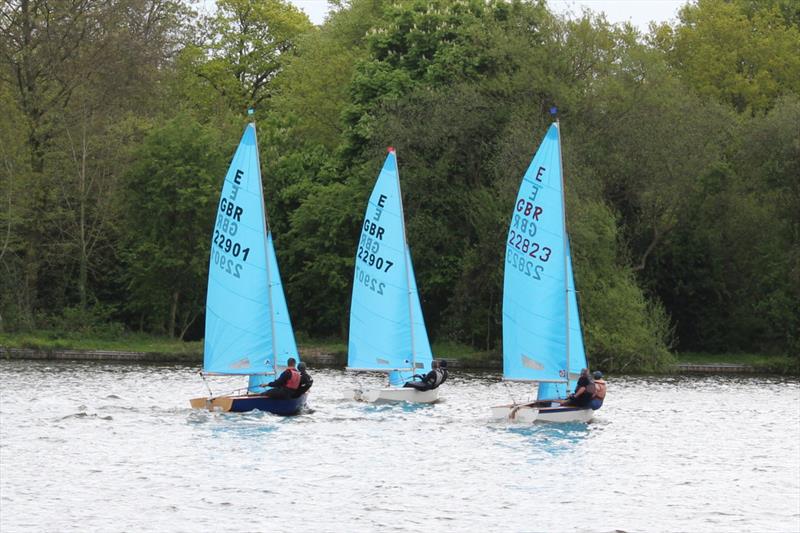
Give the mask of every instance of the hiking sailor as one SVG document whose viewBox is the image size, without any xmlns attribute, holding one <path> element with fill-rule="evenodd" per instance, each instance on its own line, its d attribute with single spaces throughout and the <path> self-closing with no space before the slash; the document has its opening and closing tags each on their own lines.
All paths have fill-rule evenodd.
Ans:
<svg viewBox="0 0 800 533">
<path fill-rule="evenodd" d="M 596 387 L 596 391 L 593 396 L 590 405 L 593 410 L 599 409 L 603 404 L 607 389 L 607 384 L 605 380 L 603 380 L 603 374 L 599 371 L 595 371 L 593 374 L 594 382 Z"/>
<path fill-rule="evenodd" d="M 570 395 L 563 405 L 569 405 L 581 407 L 588 407 L 596 391 L 596 387 L 591 377 L 590 377 L 588 369 L 584 368 L 581 371 L 574 393 Z"/>
<path fill-rule="evenodd" d="M 300 383 L 298 388 L 294 394 L 293 397 L 297 398 L 303 395 L 310 389 L 313 384 L 313 379 L 307 371 L 305 363 L 302 362 L 297 365 L 297 368 L 301 375 L 300 379 Z"/>
<path fill-rule="evenodd" d="M 418 375 L 414 375 L 411 381 L 405 383 L 404 387 L 414 388 L 420 391 L 425 391 L 435 389 L 439 387 L 444 382 L 447 377 L 447 373 L 446 369 L 441 369 L 438 361 L 433 360 L 431 364 L 431 370 L 426 376 Z"/>
</svg>

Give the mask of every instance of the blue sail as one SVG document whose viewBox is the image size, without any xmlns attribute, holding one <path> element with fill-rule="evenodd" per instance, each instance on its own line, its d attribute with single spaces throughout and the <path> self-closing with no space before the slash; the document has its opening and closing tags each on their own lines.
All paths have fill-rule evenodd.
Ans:
<svg viewBox="0 0 800 533">
<path fill-rule="evenodd" d="M 572 391 L 582 369 L 587 367 L 587 361 L 584 346 L 578 305 L 573 273 L 569 241 L 567 239 L 567 265 L 568 281 L 569 337 L 569 383 L 540 383 L 538 392 L 537 399 L 564 399 Z"/>
<path fill-rule="evenodd" d="M 433 358 L 432 352 L 424 320 L 411 257 L 410 249 L 406 246 L 407 261 L 410 287 L 409 287 L 411 306 L 411 314 L 413 341 L 413 346 L 415 367 L 413 373 L 426 373 L 430 371 Z"/>
<path fill-rule="evenodd" d="M 583 339 L 583 335 L 581 325 L 573 272 L 569 239 L 567 241 L 568 302 L 569 318 L 569 388 L 573 388 L 579 377 L 580 373 L 583 368 L 588 368 Z"/>
<path fill-rule="evenodd" d="M 370 197 L 362 227 L 356 254 L 354 278 L 351 305 L 348 350 L 348 368 L 387 371 L 402 370 L 404 376 L 414 372 L 415 359 L 423 364 L 423 369 L 430 367 L 430 350 L 417 294 L 410 254 L 406 243 L 398 169 L 395 153 L 390 150 Z M 395 374 L 395 382 L 404 379 Z"/>
<path fill-rule="evenodd" d="M 299 363 L 300 359 L 296 344 L 286 301 L 282 286 L 278 265 L 273 243 L 272 232 L 268 232 L 267 239 L 267 252 L 270 280 L 271 280 L 270 289 L 272 308 L 272 319 L 274 338 L 274 346 L 275 350 L 274 359 L 278 371 L 286 367 L 288 358 L 292 357 Z M 248 388 L 252 392 L 263 392 L 265 389 L 259 385 L 272 381 L 275 376 L 258 374 L 250 376 Z"/>
<path fill-rule="evenodd" d="M 558 125 L 552 124 L 524 176 L 515 202 L 506 243 L 506 259 L 504 273 L 503 319 L 503 347 L 504 375 L 506 379 L 548 382 L 567 382 L 567 276 L 561 159 Z"/>
<path fill-rule="evenodd" d="M 280 344 L 287 351 L 296 350 L 283 296 L 271 241 L 268 236 L 255 128 L 254 124 L 249 124 L 246 128 L 225 178 L 212 232 L 211 253 L 209 268 L 204 349 L 204 371 L 211 373 L 236 374 L 270 374 L 275 372 L 275 354 Z M 286 327 L 280 326 L 282 320 L 288 328 L 292 339 L 290 344 L 285 342 Z M 279 320 L 273 325 L 273 310 L 278 310 Z M 277 280 L 274 288 L 270 289 L 270 279 Z"/>
<path fill-rule="evenodd" d="M 294 358 L 298 364 L 300 359 L 284 293 L 273 243 L 272 233 L 268 233 L 267 248 L 271 282 L 270 287 L 275 340 L 275 360 L 278 367 L 286 368 L 288 358 Z"/>
</svg>

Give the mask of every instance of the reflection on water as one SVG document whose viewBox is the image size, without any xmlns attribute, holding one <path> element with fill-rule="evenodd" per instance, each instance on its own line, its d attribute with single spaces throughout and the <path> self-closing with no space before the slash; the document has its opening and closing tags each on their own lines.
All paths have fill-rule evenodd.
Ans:
<svg viewBox="0 0 800 533">
<path fill-rule="evenodd" d="M 381 377 L 330 370 L 315 371 L 309 412 L 288 419 L 261 412 L 234 414 L 189 410 L 188 399 L 207 393 L 202 382 L 189 367 L 0 361 L 0 531 L 50 530 L 103 531 L 307 530 L 320 531 L 477 531 L 502 529 L 517 531 L 800 531 L 800 386 L 797 380 L 768 378 L 687 377 L 611 378 L 607 403 L 590 424 L 511 424 L 489 420 L 489 406 L 530 397 L 533 391 L 521 383 L 501 384 L 497 375 L 452 373 L 439 403 L 432 405 L 370 405 L 340 399 L 344 390 L 381 384 Z M 242 386 L 235 378 L 224 378 L 214 386 L 219 392 Z M 775 396 L 791 411 L 773 409 Z"/>
</svg>

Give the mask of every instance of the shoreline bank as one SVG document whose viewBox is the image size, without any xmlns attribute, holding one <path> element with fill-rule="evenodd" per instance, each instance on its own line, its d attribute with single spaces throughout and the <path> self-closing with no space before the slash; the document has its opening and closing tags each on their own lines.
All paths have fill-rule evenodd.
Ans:
<svg viewBox="0 0 800 533">
<path fill-rule="evenodd" d="M 174 363 L 202 365 L 203 353 L 176 353 L 93 350 L 26 348 L 11 348 L 0 346 L 0 359 L 11 360 L 89 361 L 110 362 Z M 672 372 L 679 374 L 766 374 L 752 365 L 728 363 L 677 363 Z M 346 354 L 339 352 L 328 352 L 317 349 L 300 349 L 300 357 L 312 366 L 329 367 L 346 367 Z M 500 361 L 485 361 L 463 360 L 445 357 L 450 368 L 468 370 L 502 371 Z"/>
</svg>

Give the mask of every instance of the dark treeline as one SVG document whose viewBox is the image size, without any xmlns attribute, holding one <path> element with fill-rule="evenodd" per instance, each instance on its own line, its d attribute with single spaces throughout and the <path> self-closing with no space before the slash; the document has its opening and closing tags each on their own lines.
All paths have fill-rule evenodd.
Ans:
<svg viewBox="0 0 800 533">
<path fill-rule="evenodd" d="M 594 366 L 611 370 L 656 369 L 669 362 L 672 349 L 800 354 L 800 9 L 794 0 L 701 0 L 683 7 L 676 25 L 653 26 L 646 35 L 588 12 L 574 21 L 556 17 L 543 3 L 493 0 L 342 0 L 319 28 L 288 3 L 277 0 L 219 0 L 214 15 L 198 16 L 191 4 L 170 0 L 6 0 L 0 12 L 0 331 L 63 329 L 112 332 L 130 329 L 180 337 L 201 338 L 211 226 L 223 176 L 240 136 L 248 106 L 256 109 L 268 211 L 294 326 L 310 337 L 345 337 L 356 239 L 364 207 L 388 145 L 397 147 L 410 245 L 431 338 L 496 350 L 500 341 L 504 239 L 518 183 L 549 123 L 548 108 L 557 105 L 561 121 L 570 233 L 587 347 Z"/>
</svg>

